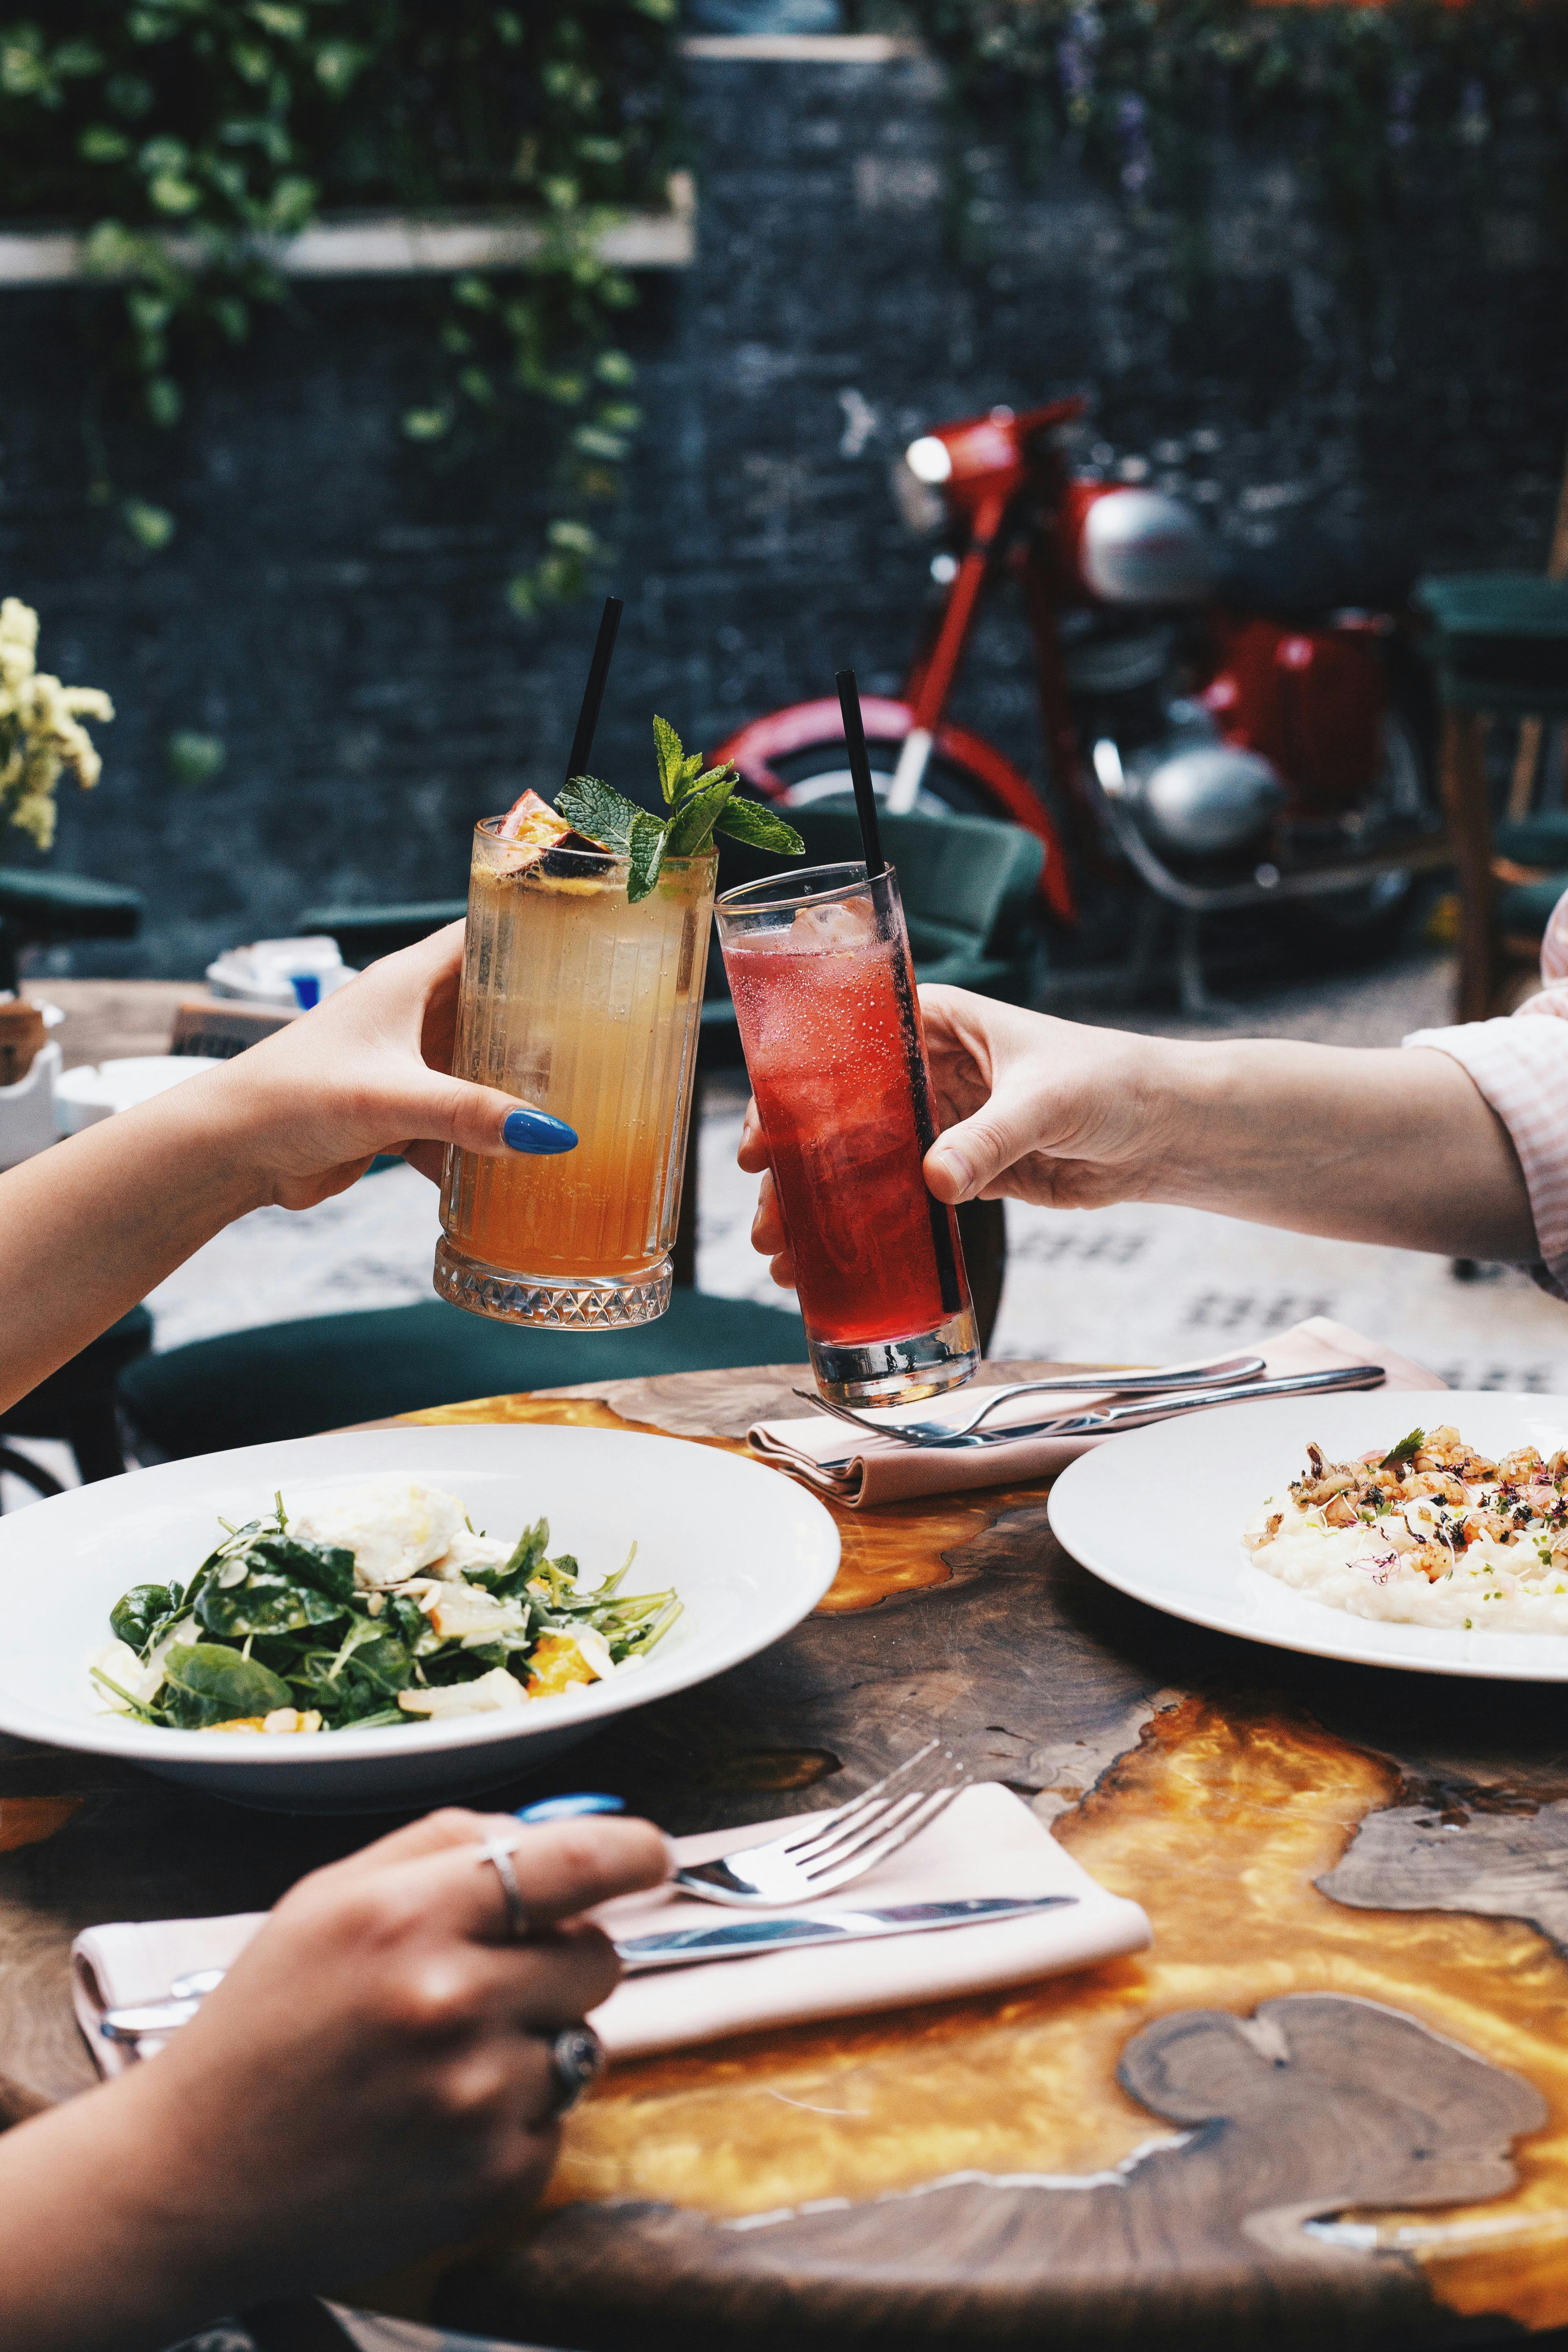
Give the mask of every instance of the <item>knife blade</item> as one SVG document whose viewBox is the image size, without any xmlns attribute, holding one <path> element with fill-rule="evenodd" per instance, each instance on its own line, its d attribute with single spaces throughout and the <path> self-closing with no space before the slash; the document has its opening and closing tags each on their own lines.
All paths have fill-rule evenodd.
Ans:
<svg viewBox="0 0 1568 2352">
<path fill-rule="evenodd" d="M 615 1945 L 626 1975 L 759 1955 L 770 1950 L 830 1945 L 1013 1919 L 1077 1904 L 1076 1895 L 1053 1894 L 1020 1898 L 967 1898 L 859 1911 L 838 1911 L 755 1919 L 732 1917 L 710 1927 L 691 1927 L 620 1940 Z M 222 1980 L 223 1970 L 211 1970 L 197 1978 L 179 1979 L 167 2000 L 106 2010 L 98 2028 L 110 2040 L 130 2042 L 171 2032 L 195 2016 L 204 1996 Z"/>
<path fill-rule="evenodd" d="M 835 1910 L 763 1918 L 731 1917 L 710 1927 L 689 1927 L 618 1940 L 616 1947 L 626 1975 L 758 1955 L 774 1950 L 845 1943 L 1019 1918 L 1078 1903 L 1077 1895 L 1056 1894 L 1019 1898 L 969 1898 L 858 1911 Z"/>
</svg>

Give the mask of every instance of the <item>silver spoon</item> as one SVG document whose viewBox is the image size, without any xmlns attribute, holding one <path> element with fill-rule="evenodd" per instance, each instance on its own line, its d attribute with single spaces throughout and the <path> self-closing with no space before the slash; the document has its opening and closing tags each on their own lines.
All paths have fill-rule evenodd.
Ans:
<svg viewBox="0 0 1568 2352">
<path fill-rule="evenodd" d="M 1266 1370 L 1264 1358 L 1254 1356 L 1233 1356 L 1166 1371 L 1079 1373 L 1005 1385 L 985 1391 L 970 1417 L 963 1422 L 924 1421 L 888 1423 L 797 1388 L 793 1392 L 826 1412 L 865 1431 L 916 1445 L 948 1444 L 970 1435 L 1003 1402 L 1025 1394 L 1089 1392 L 1100 1395 L 1139 1395 L 1198 1390 L 1254 1380 Z"/>
</svg>

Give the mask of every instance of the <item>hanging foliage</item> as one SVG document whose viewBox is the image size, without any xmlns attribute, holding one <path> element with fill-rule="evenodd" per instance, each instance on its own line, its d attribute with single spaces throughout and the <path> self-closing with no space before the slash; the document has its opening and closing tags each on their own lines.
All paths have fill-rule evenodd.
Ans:
<svg viewBox="0 0 1568 2352">
<path fill-rule="evenodd" d="M 1384 0 L 1384 4 L 1260 5 L 1260 0 L 907 0 L 909 15 L 950 71 L 964 122 L 1004 131 L 1037 164 L 1064 142 L 1083 154 L 1136 205 L 1161 201 L 1194 214 L 1204 206 L 1217 131 L 1278 136 L 1287 161 L 1308 180 L 1352 257 L 1411 193 L 1458 173 L 1483 202 L 1500 131 L 1531 136 L 1544 161 L 1535 200 L 1552 242 L 1564 245 L 1564 167 L 1568 161 L 1568 0 Z"/>
<path fill-rule="evenodd" d="M 98 399 L 87 414 L 90 491 L 149 551 L 169 541 L 175 519 L 130 487 L 135 458 L 103 422 L 131 405 L 153 430 L 175 430 L 204 346 L 243 343 L 259 310 L 286 299 L 277 247 L 332 208 L 500 208 L 534 216 L 543 231 L 537 260 L 525 271 L 465 273 L 432 308 L 428 387 L 399 421 L 408 439 L 443 452 L 497 433 L 549 456 L 554 511 L 510 593 L 520 615 L 576 593 L 601 551 L 596 515 L 616 495 L 637 423 L 632 361 L 618 348 L 617 327 L 635 289 L 599 257 L 601 233 L 625 209 L 662 205 L 670 152 L 673 0 L 524 0 L 517 8 L 446 0 L 48 0 L 35 16 L 0 21 L 0 216 L 77 223 L 85 232 Z"/>
</svg>

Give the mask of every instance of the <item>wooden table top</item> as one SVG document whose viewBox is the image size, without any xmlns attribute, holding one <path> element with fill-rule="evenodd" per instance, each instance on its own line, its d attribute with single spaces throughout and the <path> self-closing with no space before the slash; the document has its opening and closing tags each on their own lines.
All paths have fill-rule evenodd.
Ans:
<svg viewBox="0 0 1568 2352">
<path fill-rule="evenodd" d="M 792 2346 L 991 2342 L 1138 2345 L 1448 2344 L 1568 2325 L 1568 1730 L 1555 1689 L 1421 1677 L 1289 1655 L 1173 1622 L 1098 1584 L 1053 1542 L 1038 1486 L 838 1515 L 845 1560 L 825 1605 L 787 1640 L 721 1678 L 617 1721 L 527 1786 L 616 1789 L 675 1832 L 742 1823 L 849 1795 L 931 1733 L 1026 1797 L 1102 1884 L 1143 1904 L 1156 1931 L 1151 1952 L 1002 1994 L 784 2031 L 619 2065 L 571 2120 L 545 2209 L 502 2242 L 452 2261 L 433 2299 L 447 2323 L 554 2346 Z M 100 1759 L 0 1742 L 0 2116 L 15 2119 L 92 2079 L 69 2014 L 65 1960 L 70 1935 L 91 1919 L 255 1907 L 318 1860 L 363 1840 L 364 1826 L 248 1814 Z M 656 1429 L 724 1444 L 801 1373 L 775 1367 L 445 1408 L 416 1421 L 567 1421 Z"/>
<path fill-rule="evenodd" d="M 30 978 L 23 982 L 23 993 L 36 1003 L 58 1006 L 68 1017 L 52 1034 L 62 1048 L 63 1067 L 69 1069 L 111 1058 L 167 1054 L 176 1013 L 183 1003 L 207 999 L 209 992 L 205 980 L 172 981 Z"/>
</svg>

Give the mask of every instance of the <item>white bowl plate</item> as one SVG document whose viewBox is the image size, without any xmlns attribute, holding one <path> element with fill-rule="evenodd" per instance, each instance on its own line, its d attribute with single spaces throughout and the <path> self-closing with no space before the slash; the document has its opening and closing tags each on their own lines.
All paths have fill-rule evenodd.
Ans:
<svg viewBox="0 0 1568 2352">
<path fill-rule="evenodd" d="M 1358 1663 L 1432 1674 L 1546 1682 L 1568 1681 L 1568 1635 L 1468 1632 L 1359 1618 L 1291 1589 L 1251 1562 L 1241 1545 L 1242 1528 L 1263 1504 L 1305 1471 L 1307 1442 L 1316 1441 L 1330 1460 L 1350 1460 L 1373 1447 L 1390 1448 L 1413 1427 L 1453 1423 L 1464 1439 L 1492 1458 L 1528 1444 L 1548 1455 L 1568 1443 L 1568 1398 L 1484 1391 L 1387 1391 L 1235 1404 L 1119 1435 L 1069 1465 L 1052 1488 L 1047 1512 L 1056 1537 L 1080 1563 L 1108 1584 L 1173 1616 L 1276 1647 Z"/>
<path fill-rule="evenodd" d="M 789 1477 L 716 1449 L 629 1433 L 551 1426 L 458 1424 L 331 1434 L 195 1457 L 89 1485 L 0 1519 L 0 1730 L 58 1747 L 123 1757 L 153 1772 L 255 1805 L 301 1811 L 385 1810 L 496 1784 L 526 1772 L 616 1716 L 716 1675 L 782 1638 L 823 1598 L 838 1567 L 838 1531 L 826 1507 Z M 171 1731 L 100 1711 L 87 1674 L 89 1656 L 110 1638 L 109 1612 L 122 1592 L 138 1582 L 186 1581 L 230 1524 L 268 1514 L 275 1489 L 291 1512 L 313 1496 L 388 1474 L 415 1478 L 461 1496 L 474 1528 L 510 1537 L 542 1515 L 550 1520 L 552 1554 L 574 1553 L 590 1582 L 621 1565 L 634 1539 L 639 1547 L 625 1591 L 677 1590 L 685 1612 L 644 1663 L 603 1682 L 510 1711 L 373 1730 L 290 1736 Z"/>
</svg>

